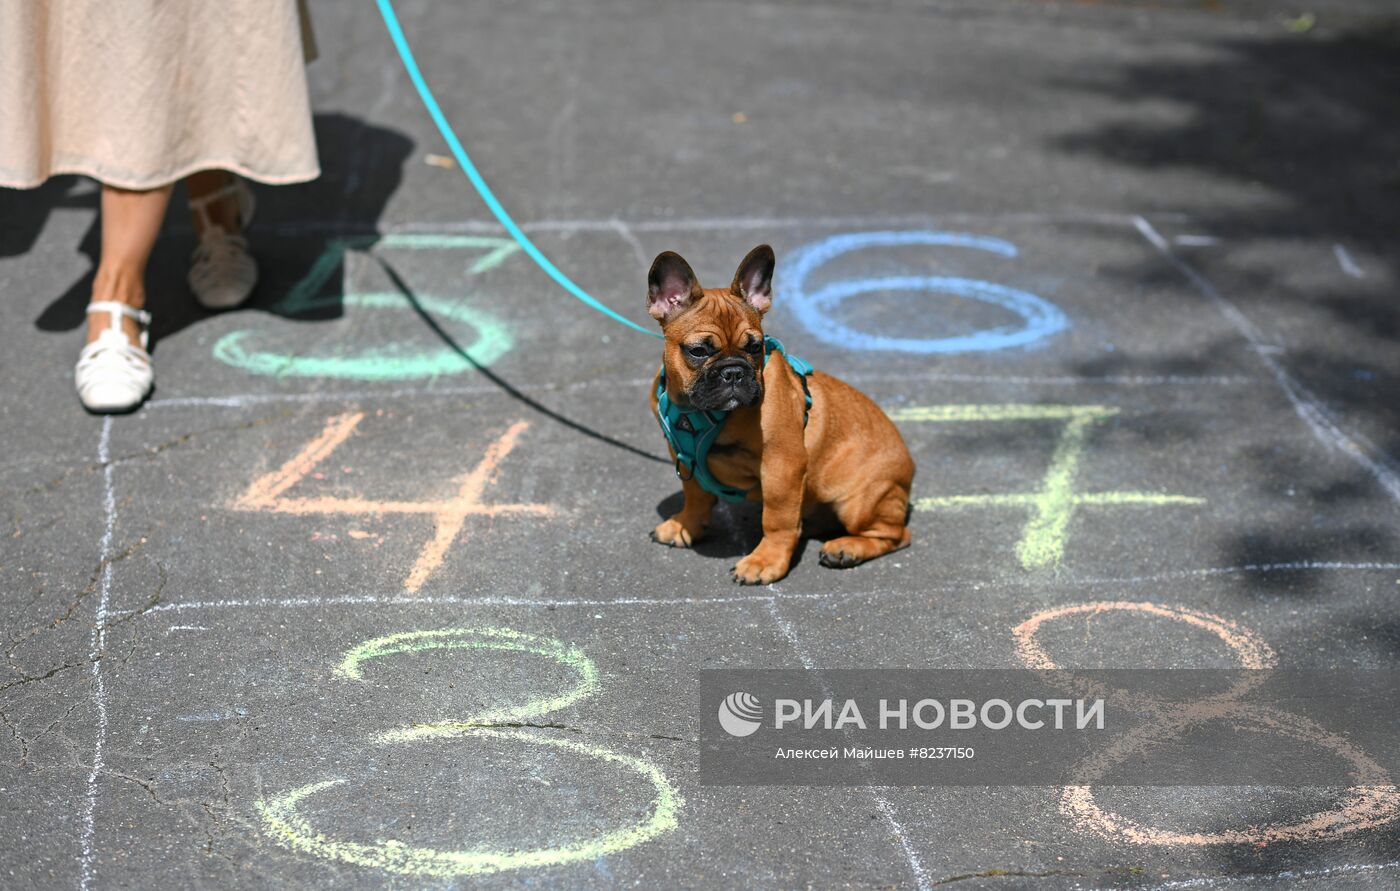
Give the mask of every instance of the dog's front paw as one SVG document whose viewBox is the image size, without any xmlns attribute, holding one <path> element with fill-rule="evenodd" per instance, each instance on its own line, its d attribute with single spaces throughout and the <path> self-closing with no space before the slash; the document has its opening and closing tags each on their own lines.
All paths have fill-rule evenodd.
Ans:
<svg viewBox="0 0 1400 891">
<path fill-rule="evenodd" d="M 759 549 L 739 561 L 732 569 L 732 578 L 736 583 L 748 585 L 768 584 L 777 581 L 787 574 L 790 562 L 788 558 L 771 556 L 760 553 Z"/>
<path fill-rule="evenodd" d="M 673 517 L 662 522 L 650 533 L 653 541 L 673 547 L 682 548 L 688 548 L 701 537 L 699 528 L 693 532 L 677 519 Z"/>
</svg>

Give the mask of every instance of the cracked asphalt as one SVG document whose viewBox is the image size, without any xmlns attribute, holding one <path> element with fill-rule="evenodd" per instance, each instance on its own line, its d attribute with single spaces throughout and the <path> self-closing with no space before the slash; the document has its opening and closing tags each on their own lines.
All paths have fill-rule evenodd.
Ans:
<svg viewBox="0 0 1400 891">
<path fill-rule="evenodd" d="M 171 212 L 150 269 L 158 389 L 142 411 L 109 420 L 84 415 L 70 385 L 97 244 L 94 185 L 62 177 L 31 193 L 0 192 L 0 286 L 6 307 L 0 465 L 0 886 L 11 888 L 589 887 L 1064 888 L 1394 887 L 1400 871 L 1400 821 L 1308 841 L 1157 845 L 1075 823 L 1055 787 L 896 788 L 714 787 L 698 781 L 696 673 L 704 668 L 1020 667 L 1012 629 L 1044 609 L 1096 602 L 1149 602 L 1220 618 L 1266 642 L 1288 668 L 1400 668 L 1400 249 L 1400 16 L 1383 0 L 1341 0 L 1282 12 L 1274 2 L 959 0 L 403 3 L 399 15 L 438 98 L 498 195 L 548 256 L 593 295 L 640 323 L 649 258 L 676 249 L 713 286 L 761 241 L 779 254 L 775 307 L 765 326 L 794 352 L 860 387 L 895 416 L 919 465 L 911 549 L 847 572 L 821 568 L 810 540 L 789 577 L 763 589 L 732 586 L 727 569 L 758 540 L 757 512 L 726 505 L 693 552 L 656 547 L 646 533 L 680 501 L 647 401 L 657 346 L 573 301 L 505 239 L 454 164 L 406 78 L 371 3 L 312 3 L 322 56 L 309 70 L 324 177 L 306 186 L 263 190 L 251 238 L 263 275 L 251 305 L 219 316 L 200 312 L 182 285 L 193 236 L 185 214 Z M 1139 825 L 1186 833 L 1283 824 L 1336 807 L 1338 790 L 1097 789 L 1101 806 Z M 1048 628 L 1042 643 L 1063 666 L 1232 667 L 1232 651 L 1198 627 L 1125 610 Z M 464 736 L 424 731 L 453 720 L 473 725 Z"/>
</svg>

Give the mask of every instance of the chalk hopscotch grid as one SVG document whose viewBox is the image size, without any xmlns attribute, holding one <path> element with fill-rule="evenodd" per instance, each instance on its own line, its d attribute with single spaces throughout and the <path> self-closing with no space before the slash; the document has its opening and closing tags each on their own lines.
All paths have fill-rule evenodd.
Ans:
<svg viewBox="0 0 1400 891">
<path fill-rule="evenodd" d="M 804 665 L 812 666 L 790 624 L 783 620 L 777 609 L 779 600 L 822 600 L 879 596 L 889 592 L 788 593 L 772 585 L 768 594 L 698 598 L 632 598 L 553 600 L 488 597 L 406 597 L 401 595 L 329 598 L 264 598 L 159 604 L 144 610 L 110 612 L 112 580 L 111 552 L 116 520 L 114 465 L 110 460 L 112 418 L 104 418 L 98 450 L 104 481 L 105 530 L 100 545 L 102 568 L 90 651 L 97 723 L 94 751 L 84 804 L 80 887 L 86 891 L 94 879 L 95 817 L 107 730 L 106 699 L 100 663 L 111 619 L 174 610 L 250 607 L 311 607 L 361 603 L 416 605 L 440 604 L 526 607 L 702 605 L 745 602 L 764 604 Z M 1387 493 L 1400 502 L 1400 481 L 1373 445 L 1362 436 L 1349 436 L 1336 425 L 1327 409 L 1273 360 L 1262 337 L 1245 316 L 1196 270 L 1177 257 L 1166 240 L 1142 216 L 1094 215 L 1094 221 L 1129 223 L 1202 294 L 1212 301 L 1248 342 L 1292 404 L 1297 415 L 1323 444 L 1339 449 L 1372 473 Z M 237 407 L 264 402 L 305 402 L 486 394 L 500 391 L 495 387 L 477 386 L 299 394 L 243 394 L 220 397 L 188 397 L 154 401 L 146 409 L 184 407 Z M 1398 571 L 1400 563 L 1299 562 L 1204 568 L 1133 577 L 1047 581 L 1035 580 L 1034 584 L 1053 587 L 1108 584 L 1135 585 L 1157 581 L 1247 573 L 1311 571 Z M 1149 385 L 1248 384 L 1259 380 L 1240 376 L 1196 377 L 1045 377 L 978 375 L 909 375 L 889 379 L 949 380 L 957 382 Z M 931 887 L 930 877 L 887 802 L 875 793 L 878 806 L 902 847 L 918 888 Z M 639 231 L 735 228 L 740 221 L 689 221 L 630 224 Z M 1390 869 L 1400 863 L 1347 865 L 1323 870 L 1280 873 L 1277 877 L 1308 877 Z M 1031 581 L 972 580 L 941 585 L 938 591 L 1023 586 Z M 755 225 L 792 224 L 837 226 L 866 224 L 858 218 L 820 218 L 806 221 L 746 221 Z M 1064 219 L 1050 215 L 956 216 L 960 219 L 1023 221 Z M 1221 876 L 1162 883 L 1161 888 L 1203 887 L 1233 878 Z M 539 231 L 594 228 L 581 221 L 542 221 L 534 226 Z M 619 232 L 620 220 L 598 221 L 597 229 Z M 617 386 L 614 382 L 595 381 L 572 386 Z M 474 231 L 473 224 L 464 224 L 451 231 Z M 1237 877 L 1244 880 L 1275 878 L 1262 875 Z M 881 226 L 899 221 L 880 217 Z M 937 218 L 919 217 L 909 221 L 925 222 Z M 176 626 L 191 631 L 201 626 Z M 539 386 L 539 390 L 564 388 Z"/>
</svg>

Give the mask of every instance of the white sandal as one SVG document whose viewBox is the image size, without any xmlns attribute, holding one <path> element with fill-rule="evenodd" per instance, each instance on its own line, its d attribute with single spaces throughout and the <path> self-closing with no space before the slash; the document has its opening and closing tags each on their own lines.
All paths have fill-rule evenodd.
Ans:
<svg viewBox="0 0 1400 891">
<path fill-rule="evenodd" d="M 256 262 L 249 253 L 246 239 L 239 233 L 230 233 L 213 221 L 207 209 L 209 205 L 232 196 L 237 198 L 240 229 L 245 228 L 251 221 L 255 208 L 255 200 L 252 191 L 241 179 L 234 178 L 228 185 L 189 202 L 189 208 L 200 216 L 203 226 L 200 243 L 194 252 L 187 281 L 198 302 L 207 309 L 216 310 L 233 308 L 243 303 L 250 295 L 257 281 L 258 269 Z"/>
<path fill-rule="evenodd" d="M 111 323 L 95 340 L 84 346 L 75 368 L 75 384 L 80 400 L 89 411 L 100 413 L 116 413 L 128 411 L 140 405 L 153 388 L 154 374 L 151 358 L 147 351 L 150 314 L 121 303 L 112 301 L 95 301 L 87 307 L 87 313 L 110 312 Z M 122 317 L 134 319 L 141 327 L 140 345 L 132 344 L 123 328 Z"/>
</svg>

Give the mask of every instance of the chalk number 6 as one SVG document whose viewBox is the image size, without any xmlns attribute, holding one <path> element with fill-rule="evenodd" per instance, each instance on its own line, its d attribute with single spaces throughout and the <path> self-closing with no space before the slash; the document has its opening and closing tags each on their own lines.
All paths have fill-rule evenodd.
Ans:
<svg viewBox="0 0 1400 891">
<path fill-rule="evenodd" d="M 806 245 L 795 252 L 784 275 L 784 295 L 788 306 L 813 336 L 834 346 L 871 351 L 890 351 L 929 355 L 995 351 L 1026 346 L 1070 327 L 1068 319 L 1058 307 L 1036 294 L 987 281 L 953 276 L 895 276 L 837 280 L 810 291 L 807 281 L 817 269 L 844 255 L 868 249 L 913 246 L 974 249 L 1008 258 L 1016 257 L 1019 249 L 1007 240 L 975 234 L 925 231 L 883 231 L 839 234 Z M 939 338 L 921 338 L 883 335 L 859 330 L 838 319 L 835 311 L 848 299 L 864 294 L 884 291 L 921 292 L 943 294 L 995 306 L 1018 317 L 1020 322 Z"/>
</svg>

